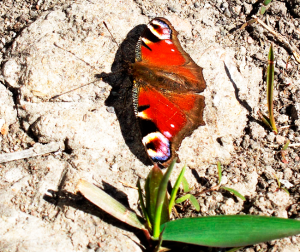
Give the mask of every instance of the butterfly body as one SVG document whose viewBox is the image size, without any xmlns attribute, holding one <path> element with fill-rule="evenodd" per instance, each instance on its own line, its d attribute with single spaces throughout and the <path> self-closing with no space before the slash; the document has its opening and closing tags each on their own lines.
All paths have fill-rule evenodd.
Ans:
<svg viewBox="0 0 300 252">
<path fill-rule="evenodd" d="M 135 113 L 141 130 L 142 140 L 148 155 L 153 162 L 165 167 L 172 161 L 183 139 L 191 134 L 198 127 L 205 124 L 203 120 L 203 112 L 205 104 L 204 97 L 198 94 L 204 90 L 206 86 L 202 73 L 202 68 L 198 66 L 182 48 L 177 37 L 177 33 L 169 21 L 163 18 L 155 18 L 150 22 L 140 38 L 136 48 L 136 60 L 131 66 L 130 72 L 133 78 L 133 100 Z"/>
</svg>

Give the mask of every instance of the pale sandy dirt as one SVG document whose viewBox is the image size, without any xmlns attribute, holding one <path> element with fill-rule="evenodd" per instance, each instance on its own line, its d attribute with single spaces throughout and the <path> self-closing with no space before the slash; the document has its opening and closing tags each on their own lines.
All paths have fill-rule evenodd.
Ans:
<svg viewBox="0 0 300 252">
<path fill-rule="evenodd" d="M 145 179 L 151 167 L 139 138 L 139 131 L 135 122 L 130 95 L 130 80 L 123 70 L 127 62 L 133 60 L 135 44 L 145 25 L 154 17 L 161 16 L 168 18 L 178 32 L 181 43 L 197 64 L 204 68 L 204 76 L 207 83 L 205 117 L 206 124 L 184 140 L 178 153 L 181 161 L 171 178 L 173 182 L 184 163 L 188 166 L 186 176 L 195 194 L 216 185 L 218 180 L 216 164 L 219 160 L 223 165 L 223 178 L 226 186 L 237 190 L 247 198 L 246 203 L 224 191 L 217 191 L 201 194 L 198 198 L 201 210 L 197 213 L 191 205 L 178 206 L 177 211 L 183 216 L 198 216 L 228 214 L 249 214 L 299 218 L 299 153 L 300 137 L 299 132 L 300 114 L 299 65 L 282 44 L 257 25 L 239 31 L 240 26 L 259 10 L 259 4 L 252 1 L 232 1 L 230 7 L 227 1 L 129 1 L 0 1 L 0 65 L 0 98 L 1 154 L 29 149 L 37 143 L 44 144 L 59 142 L 61 150 L 45 155 L 0 164 L 0 251 L 143 251 L 137 244 L 145 244 L 142 233 L 127 226 L 112 218 L 75 193 L 75 188 L 79 179 L 83 178 L 103 188 L 114 197 L 137 212 L 137 191 L 127 185 L 135 186 L 138 178 Z M 274 2 L 262 19 L 287 38 L 299 48 L 300 40 L 300 2 L 296 0 L 285 2 Z M 256 110 L 261 109 L 266 112 L 266 92 L 265 75 L 269 45 L 274 42 L 276 63 L 274 112 L 279 132 L 277 137 L 260 123 Z M 296 236 L 248 247 L 238 251 L 300 251 L 300 237 Z M 104 73 L 110 74 L 100 81 L 49 101 L 50 97 L 98 79 L 94 76 Z M 289 162 L 283 163 L 281 149 L 288 139 L 292 142 L 285 155 Z M 178 251 L 211 251 L 207 248 L 183 246 Z M 275 173 L 290 194 L 278 189 Z M 106 22 L 118 45 L 114 42 L 102 21 Z"/>
</svg>

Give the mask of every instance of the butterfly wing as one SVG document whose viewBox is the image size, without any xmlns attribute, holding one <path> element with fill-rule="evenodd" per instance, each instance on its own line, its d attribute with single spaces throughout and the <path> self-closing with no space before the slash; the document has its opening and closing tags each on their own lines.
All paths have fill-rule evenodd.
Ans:
<svg viewBox="0 0 300 252">
<path fill-rule="evenodd" d="M 170 23 L 165 18 L 156 18 L 149 23 L 138 43 L 136 53 L 136 61 L 132 66 L 132 73 L 134 80 L 133 98 L 136 115 L 140 126 L 142 137 L 142 141 L 150 158 L 155 162 L 163 166 L 167 166 L 176 155 L 176 151 L 179 147 L 184 137 L 188 136 L 198 127 L 205 124 L 203 120 L 203 112 L 205 104 L 203 96 L 196 94 L 203 91 L 206 86 L 202 73 L 202 68 L 198 66 L 182 48 L 177 37 L 177 33 Z"/>
</svg>

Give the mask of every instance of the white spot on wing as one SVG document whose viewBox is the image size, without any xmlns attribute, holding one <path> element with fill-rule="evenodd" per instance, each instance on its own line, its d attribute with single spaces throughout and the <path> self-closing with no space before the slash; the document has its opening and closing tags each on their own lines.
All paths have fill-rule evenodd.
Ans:
<svg viewBox="0 0 300 252">
<path fill-rule="evenodd" d="M 137 116 L 144 119 L 148 119 L 148 118 L 147 114 L 143 111 L 142 112 L 138 112 Z"/>
<path fill-rule="evenodd" d="M 142 36 L 142 40 L 146 45 L 147 43 L 147 45 L 151 43 L 151 41 L 143 37 Z"/>
<path fill-rule="evenodd" d="M 170 132 L 166 131 L 163 132 L 163 133 L 166 137 L 171 138 L 172 136 Z"/>
</svg>

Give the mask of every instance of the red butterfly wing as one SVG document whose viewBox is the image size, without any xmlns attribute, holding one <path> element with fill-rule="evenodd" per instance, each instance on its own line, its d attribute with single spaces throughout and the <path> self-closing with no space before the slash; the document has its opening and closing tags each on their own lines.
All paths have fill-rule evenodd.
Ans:
<svg viewBox="0 0 300 252">
<path fill-rule="evenodd" d="M 142 140 L 148 154 L 153 162 L 157 162 L 166 167 L 170 163 L 181 143 L 183 138 L 191 134 L 193 130 L 204 124 L 203 119 L 203 110 L 205 105 L 203 96 L 196 94 L 196 92 L 202 92 L 206 86 L 202 73 L 202 68 L 199 67 L 182 48 L 177 38 L 177 32 L 166 19 L 160 18 L 156 18 L 150 22 L 141 37 L 137 47 L 136 63 L 132 65 L 132 72 L 134 79 L 134 88 L 133 97 L 136 115 L 138 119 L 143 139 Z"/>
</svg>

